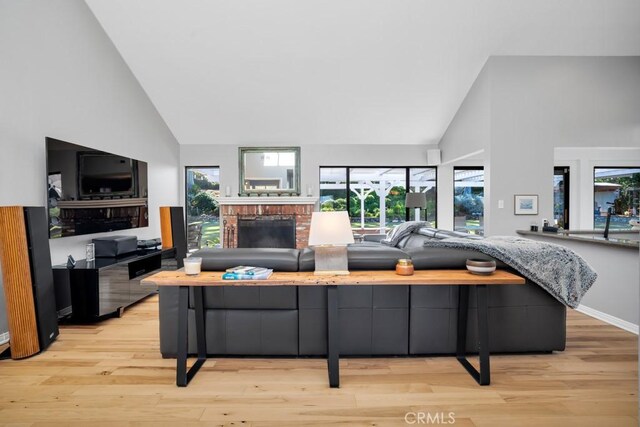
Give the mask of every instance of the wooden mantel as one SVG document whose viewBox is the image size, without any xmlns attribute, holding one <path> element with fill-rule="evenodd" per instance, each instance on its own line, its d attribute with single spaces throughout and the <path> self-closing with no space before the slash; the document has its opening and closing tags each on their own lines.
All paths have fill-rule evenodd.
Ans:
<svg viewBox="0 0 640 427">
<path fill-rule="evenodd" d="M 221 205 L 272 205 L 314 205 L 319 199 L 316 197 L 276 196 L 247 196 L 245 197 L 219 197 L 215 200 Z"/>
</svg>

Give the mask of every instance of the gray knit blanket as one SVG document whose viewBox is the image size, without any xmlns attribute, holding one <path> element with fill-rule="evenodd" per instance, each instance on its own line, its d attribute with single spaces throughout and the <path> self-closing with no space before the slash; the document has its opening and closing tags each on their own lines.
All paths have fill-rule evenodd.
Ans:
<svg viewBox="0 0 640 427">
<path fill-rule="evenodd" d="M 440 240 L 436 239 L 425 241 L 424 246 L 431 247 L 475 250 L 500 260 L 543 288 L 562 303 L 572 308 L 576 308 L 584 295 L 596 280 L 597 274 L 584 259 L 570 249 L 559 245 L 522 238 L 507 236 L 494 236 L 478 240 L 455 237 Z"/>
<path fill-rule="evenodd" d="M 405 237 L 417 231 L 421 228 L 426 227 L 431 227 L 431 223 L 426 221 L 407 221 L 400 224 L 395 227 L 387 234 L 386 238 L 380 241 L 382 243 L 391 246 L 395 246 Z"/>
</svg>

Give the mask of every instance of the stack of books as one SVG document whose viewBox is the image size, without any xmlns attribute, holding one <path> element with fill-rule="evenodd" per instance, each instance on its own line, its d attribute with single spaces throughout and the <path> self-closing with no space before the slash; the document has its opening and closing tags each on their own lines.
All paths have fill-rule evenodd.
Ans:
<svg viewBox="0 0 640 427">
<path fill-rule="evenodd" d="M 221 276 L 223 280 L 261 280 L 268 279 L 274 271 L 271 269 L 261 267 L 241 266 L 236 267 L 227 269 L 225 273 Z"/>
</svg>

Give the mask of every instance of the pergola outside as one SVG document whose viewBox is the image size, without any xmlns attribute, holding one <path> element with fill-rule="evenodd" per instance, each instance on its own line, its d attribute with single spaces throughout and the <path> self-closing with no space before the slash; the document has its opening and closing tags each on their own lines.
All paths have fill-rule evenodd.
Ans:
<svg viewBox="0 0 640 427">
<path fill-rule="evenodd" d="M 393 168 L 364 168 L 357 167 L 349 169 L 349 182 L 347 187 L 346 167 L 337 167 L 335 168 L 322 168 L 320 186 L 321 204 L 328 199 L 323 200 L 323 194 L 331 190 L 345 191 L 345 196 L 349 197 L 348 191 L 359 200 L 360 214 L 358 219 L 352 218 L 352 227 L 359 231 L 365 232 L 376 231 L 383 235 L 389 227 L 394 226 L 387 222 L 387 198 L 393 188 L 400 188 L 407 192 L 407 168 L 403 167 Z M 426 192 L 436 186 L 436 168 L 409 168 L 408 192 Z M 367 227 L 366 217 L 368 213 L 365 208 L 365 202 L 372 193 L 377 199 L 377 206 L 379 210 L 378 227 Z M 404 208 L 404 198 L 400 202 Z"/>
</svg>

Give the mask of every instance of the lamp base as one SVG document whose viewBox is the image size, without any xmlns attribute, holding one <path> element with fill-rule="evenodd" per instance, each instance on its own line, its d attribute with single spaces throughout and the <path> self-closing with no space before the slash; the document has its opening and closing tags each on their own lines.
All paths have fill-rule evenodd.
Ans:
<svg viewBox="0 0 640 427">
<path fill-rule="evenodd" d="M 315 258 L 315 268 L 314 275 L 349 275 L 348 267 L 347 248 L 346 246 L 314 246 Z"/>
</svg>

